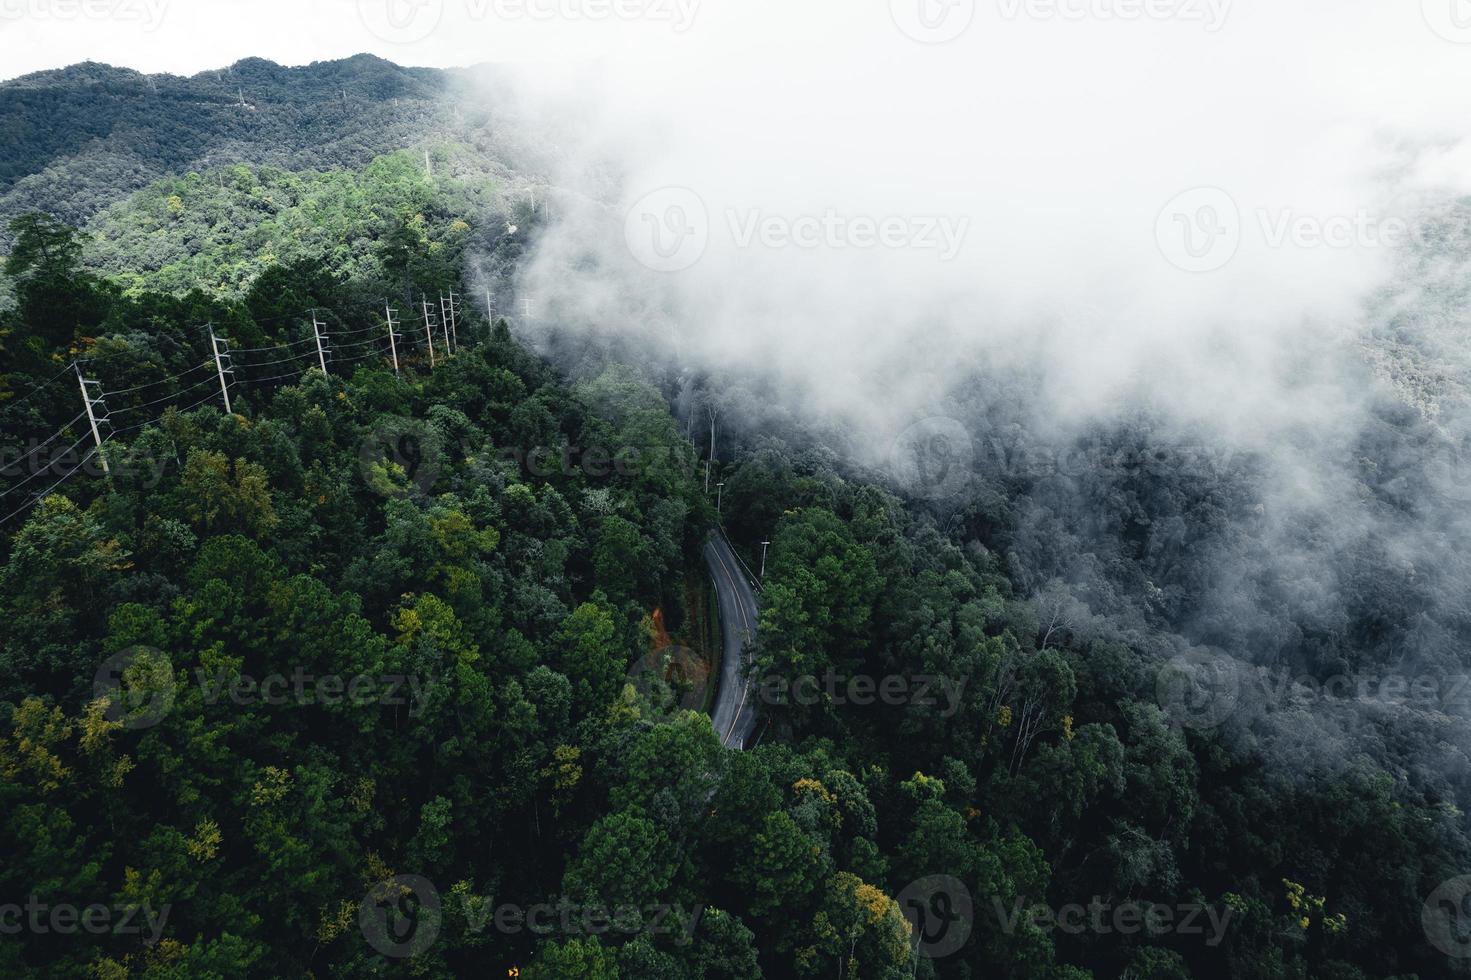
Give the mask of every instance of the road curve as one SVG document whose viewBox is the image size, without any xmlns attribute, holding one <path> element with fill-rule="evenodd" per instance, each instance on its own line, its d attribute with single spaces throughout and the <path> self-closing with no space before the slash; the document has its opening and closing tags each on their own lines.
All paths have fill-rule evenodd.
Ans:
<svg viewBox="0 0 1471 980">
<path fill-rule="evenodd" d="M 752 682 L 743 668 L 749 663 L 748 643 L 755 638 L 759 609 L 756 597 L 739 561 L 722 534 L 715 532 L 706 540 L 704 553 L 716 591 L 721 626 L 723 651 L 718 691 L 712 716 L 713 726 L 726 748 L 745 749 L 757 723 L 757 695 Z"/>
</svg>

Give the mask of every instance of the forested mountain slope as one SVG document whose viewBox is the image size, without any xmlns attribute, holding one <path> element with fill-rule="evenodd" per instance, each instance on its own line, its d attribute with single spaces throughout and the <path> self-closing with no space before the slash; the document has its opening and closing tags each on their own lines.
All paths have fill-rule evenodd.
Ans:
<svg viewBox="0 0 1471 980">
<path fill-rule="evenodd" d="M 451 141 L 471 142 L 486 157 L 516 168 L 516 151 L 502 143 L 485 100 L 470 98 L 467 77 L 432 69 L 402 68 L 370 55 L 290 69 L 258 58 L 191 77 L 153 75 L 92 63 L 31 75 L 0 84 L 0 137 L 7 149 L 0 161 L 0 224 L 28 211 L 41 210 L 78 226 L 109 205 L 163 177 L 218 170 L 240 163 L 294 171 L 355 169 L 386 153 Z"/>
</svg>

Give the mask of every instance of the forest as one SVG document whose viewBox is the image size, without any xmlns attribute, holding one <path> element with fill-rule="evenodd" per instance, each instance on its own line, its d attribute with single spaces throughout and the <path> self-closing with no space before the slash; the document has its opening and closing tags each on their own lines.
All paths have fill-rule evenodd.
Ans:
<svg viewBox="0 0 1471 980">
<path fill-rule="evenodd" d="M 1181 713 L 1173 664 L 1205 651 L 1318 679 L 1361 670 L 1461 671 L 1470 625 L 1455 598 L 1455 563 L 1407 570 L 1370 537 L 1346 547 L 1361 575 L 1344 586 L 1333 621 L 1273 575 L 1254 476 L 1262 461 L 1188 453 L 1142 419 L 1067 446 L 1068 466 L 1016 465 L 1056 451 L 1024 427 L 1027 379 L 987 377 L 951 396 L 947 410 L 972 432 L 1008 434 L 1005 457 L 978 453 L 957 494 L 942 502 L 858 461 L 822 429 L 779 414 L 755 380 L 678 372 L 609 342 L 544 342 L 476 298 L 514 268 L 540 218 L 519 191 L 533 181 L 475 137 L 401 146 L 367 142 L 373 118 L 328 123 L 332 102 L 284 121 L 305 159 L 265 153 L 218 129 L 234 91 L 370 92 L 388 105 L 409 81 L 435 91 L 437 74 L 356 59 L 307 71 L 321 90 L 282 80 L 277 66 L 243 62 L 229 79 L 123 79 L 101 65 L 0 85 L 0 128 L 26 148 L 0 175 L 10 216 L 0 341 L 0 972 L 13 977 L 480 976 L 627 978 L 898 977 L 1177 980 L 1214 977 L 1350 980 L 1450 976 L 1464 963 L 1464 940 L 1428 929 L 1422 911 L 1438 886 L 1471 867 L 1455 728 L 1404 713 L 1371 718 L 1375 746 L 1288 768 L 1286 746 L 1329 731 L 1319 716 L 1243 706 L 1223 725 Z M 761 694 L 759 740 L 744 752 L 725 748 L 707 715 L 651 694 L 632 668 L 673 641 L 700 647 L 708 615 L 704 541 L 719 528 L 762 574 L 750 675 Z M 133 99 L 211 97 L 175 117 L 188 157 L 131 146 L 149 165 L 123 195 L 57 205 L 37 189 L 130 131 Z M 1362 497 L 1387 523 L 1431 492 L 1424 423 L 1386 403 L 1364 461 Z M 722 409 L 721 435 L 707 443 L 689 393 Z M 438 301 L 456 294 L 465 304 L 451 339 Z M 192 166 L 223 141 L 241 156 Z M 1248 569 L 1230 589 L 1210 576 L 1225 566 Z"/>
</svg>

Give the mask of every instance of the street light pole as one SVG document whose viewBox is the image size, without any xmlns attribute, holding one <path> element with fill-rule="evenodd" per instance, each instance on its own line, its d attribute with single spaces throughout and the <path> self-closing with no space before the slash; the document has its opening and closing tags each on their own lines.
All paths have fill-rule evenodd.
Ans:
<svg viewBox="0 0 1471 980">
<path fill-rule="evenodd" d="M 723 490 L 724 482 L 717 483 L 717 515 L 721 515 L 721 502 L 723 495 Z"/>
<path fill-rule="evenodd" d="M 761 561 L 760 580 L 764 582 L 764 576 L 767 554 L 767 550 L 771 542 L 768 541 L 761 542 L 763 548 Z"/>
</svg>

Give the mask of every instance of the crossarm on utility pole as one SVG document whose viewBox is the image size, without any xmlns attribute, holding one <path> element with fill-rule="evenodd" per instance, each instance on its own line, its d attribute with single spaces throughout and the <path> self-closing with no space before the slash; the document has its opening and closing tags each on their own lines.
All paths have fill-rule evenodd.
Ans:
<svg viewBox="0 0 1471 980">
<path fill-rule="evenodd" d="M 228 368 L 224 367 L 224 361 L 228 356 L 228 351 L 222 356 L 219 340 L 215 334 L 211 323 L 209 328 L 212 351 L 219 378 L 225 410 L 227 414 L 233 414 L 231 405 L 226 377 L 227 372 L 233 374 L 233 367 Z"/>
<path fill-rule="evenodd" d="M 102 399 L 93 399 L 88 390 L 88 384 L 99 384 L 94 381 L 90 382 L 83 376 L 80 365 L 74 364 L 86 412 L 94 439 L 96 453 L 101 461 L 102 468 L 105 474 L 111 475 L 106 456 L 102 453 L 103 443 L 100 433 L 97 416 L 94 411 L 94 406 L 99 403 Z"/>
</svg>

